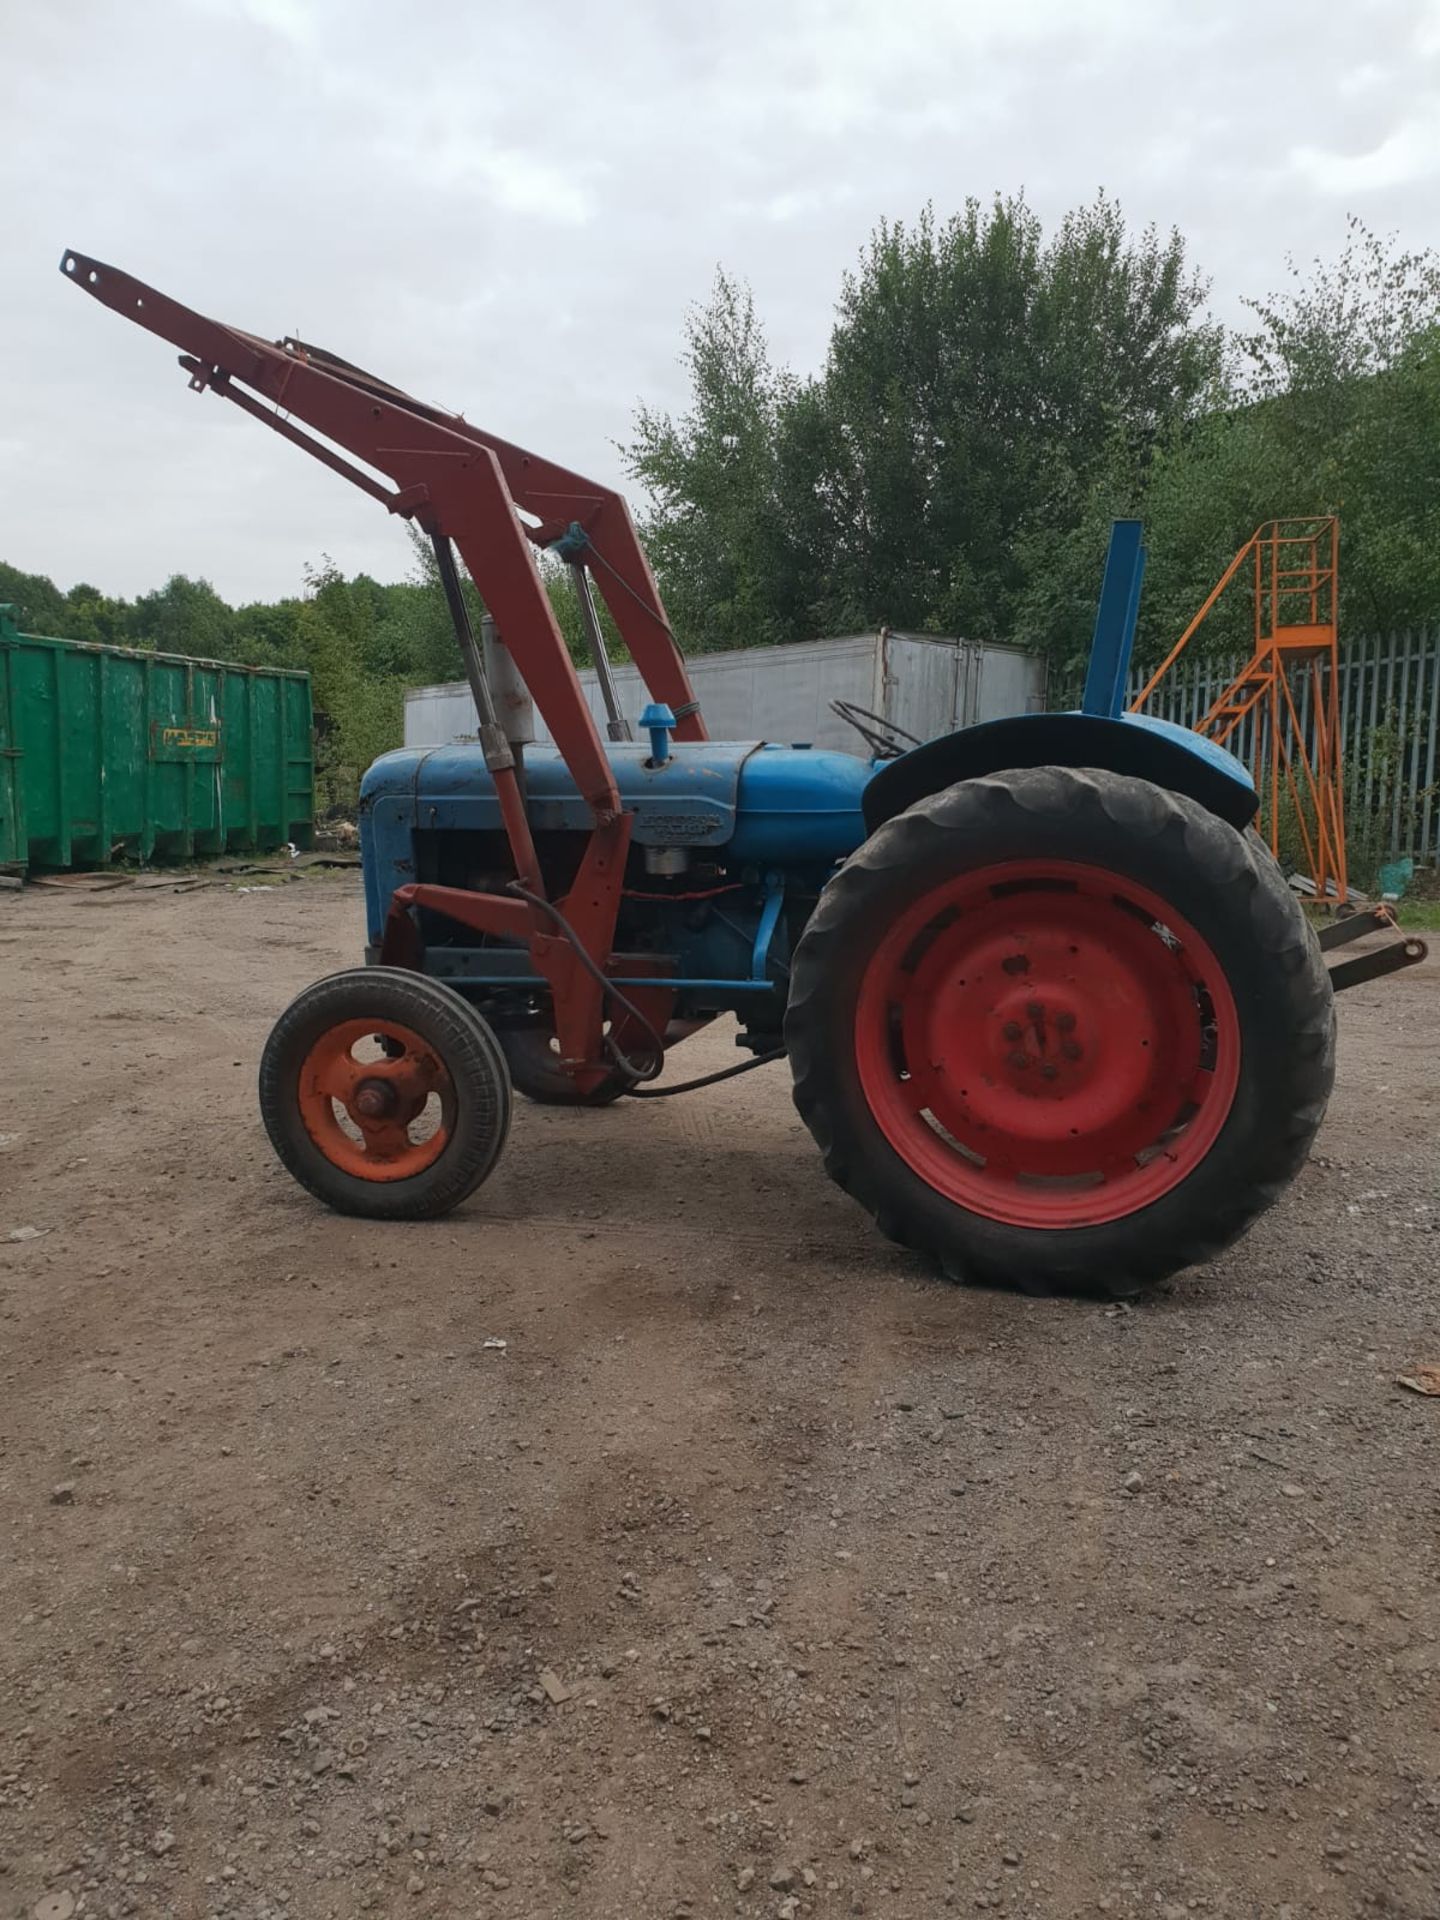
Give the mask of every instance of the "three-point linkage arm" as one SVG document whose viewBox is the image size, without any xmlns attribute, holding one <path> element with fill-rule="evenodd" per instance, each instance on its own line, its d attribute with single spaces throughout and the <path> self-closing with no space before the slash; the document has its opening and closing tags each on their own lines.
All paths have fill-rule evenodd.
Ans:
<svg viewBox="0 0 1440 1920">
<path fill-rule="evenodd" d="M 584 1093 L 614 1069 L 604 1041 L 606 994 L 571 942 L 578 941 L 597 971 L 609 969 L 633 817 L 623 812 L 615 779 L 543 586 L 533 549 L 564 537 L 565 556 L 588 567 L 652 698 L 673 708 L 680 739 L 706 738 L 697 701 L 626 505 L 619 494 L 414 399 L 337 357 L 292 338 L 275 343 L 210 320 L 101 262 L 67 251 L 60 270 L 100 302 L 178 347 L 193 388 L 223 395 L 396 512 L 415 520 L 433 538 L 451 599 L 461 609 L 450 542 L 459 550 L 594 817 L 586 851 L 564 904 L 566 937 L 556 934 L 509 746 L 481 713 L 481 734 L 524 899 L 415 882 L 394 893 L 380 956 L 391 964 L 416 964 L 419 951 L 412 909 L 430 909 L 485 935 L 523 942 L 551 988 L 561 1061 Z M 672 995 L 657 995 L 647 1011 L 662 1032 Z"/>
<path fill-rule="evenodd" d="M 581 554 L 652 697 L 673 707 L 679 739 L 706 738 L 695 695 L 625 501 L 618 493 L 411 397 L 325 351 L 288 338 L 276 344 L 208 319 L 122 272 L 74 252 L 65 253 L 61 269 L 96 300 L 179 347 L 193 387 L 222 394 L 433 535 L 453 539 L 586 800 L 601 818 L 619 808 L 610 767 L 541 581 L 532 548 L 546 546 L 578 524 L 587 539 Z M 394 481 L 394 492 L 332 450 L 336 445 Z M 325 438 L 327 446 L 295 424 L 299 420 Z"/>
</svg>

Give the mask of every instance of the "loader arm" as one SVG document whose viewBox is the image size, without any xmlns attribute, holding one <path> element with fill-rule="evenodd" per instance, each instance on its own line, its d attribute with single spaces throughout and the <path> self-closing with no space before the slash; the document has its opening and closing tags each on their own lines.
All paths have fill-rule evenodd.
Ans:
<svg viewBox="0 0 1440 1920">
<path fill-rule="evenodd" d="M 694 692 L 625 500 L 617 492 L 411 396 L 328 352 L 292 338 L 275 343 L 209 319 L 107 264 L 67 250 L 61 270 L 93 298 L 179 348 L 193 389 L 213 388 L 397 512 L 455 542 L 587 801 L 603 816 L 618 805 L 605 755 L 532 555 L 578 524 L 587 540 L 580 552 L 653 699 L 672 706 L 681 740 L 708 737 Z M 394 492 L 334 453 L 335 445 L 394 481 Z"/>
<path fill-rule="evenodd" d="M 600 979 L 613 945 L 632 825 L 541 578 L 534 551 L 565 534 L 567 555 L 589 569 L 653 698 L 672 707 L 679 738 L 706 739 L 697 701 L 625 503 L 617 493 L 420 401 L 324 350 L 291 338 L 275 343 L 211 320 L 102 262 L 67 250 L 60 270 L 97 301 L 178 347 L 193 390 L 220 394 L 431 535 L 470 671 L 473 651 L 450 548 L 457 548 L 556 742 L 592 818 L 592 830 L 566 905 L 563 939 L 547 902 L 521 787 L 504 735 L 481 714 L 481 734 L 523 900 L 510 893 L 466 892 L 417 884 L 401 889 L 392 902 L 382 958 L 396 965 L 414 964 L 416 909 L 434 908 L 482 934 L 523 943 L 552 991 L 562 1060 L 583 1093 L 612 1070 L 604 1045 L 605 994 Z"/>
</svg>

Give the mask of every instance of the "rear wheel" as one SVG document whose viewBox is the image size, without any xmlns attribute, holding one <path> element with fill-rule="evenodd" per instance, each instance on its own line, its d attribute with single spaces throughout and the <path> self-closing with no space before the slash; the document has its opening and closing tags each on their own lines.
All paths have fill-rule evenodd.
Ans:
<svg viewBox="0 0 1440 1920">
<path fill-rule="evenodd" d="M 786 1032 L 799 1110 L 823 1149 L 829 1171 L 899 1242 L 934 1255 L 954 1277 L 1007 1281 L 1037 1291 L 1091 1284 L 1122 1295 L 1217 1253 L 1269 1205 L 1299 1168 L 1322 1117 L 1333 1074 L 1333 1013 L 1326 969 L 1304 916 L 1270 856 L 1193 802 L 1131 777 L 1045 767 L 963 783 L 924 800 L 880 828 L 828 886 L 794 956 Z"/>
<path fill-rule="evenodd" d="M 300 1185 L 338 1211 L 374 1218 L 413 1219 L 444 1215 L 465 1198 L 492 1172 L 508 1133 L 513 1099 L 505 1059 L 487 1022 L 450 989 L 408 970 L 372 967 L 329 976 L 303 991 L 274 1025 L 262 1057 L 259 1084 L 261 1115 L 276 1153 Z"/>
</svg>

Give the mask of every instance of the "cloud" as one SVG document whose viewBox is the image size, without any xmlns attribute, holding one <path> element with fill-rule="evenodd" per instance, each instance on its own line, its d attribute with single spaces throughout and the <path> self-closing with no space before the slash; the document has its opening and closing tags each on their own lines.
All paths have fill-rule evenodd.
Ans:
<svg viewBox="0 0 1440 1920">
<path fill-rule="evenodd" d="M 1401 186 L 1421 183 L 1440 173 L 1440 99 L 1436 100 L 1435 117 L 1413 121 L 1396 129 L 1373 148 L 1357 153 L 1341 153 L 1308 146 L 1297 148 L 1291 156 L 1292 169 L 1319 192 L 1342 197 L 1363 193 L 1374 193 Z"/>
<path fill-rule="evenodd" d="M 132 594 L 179 570 L 206 575 L 231 597 L 289 591 L 322 549 L 344 566 L 398 574 L 409 562 L 402 532 L 369 502 L 209 397 L 190 396 L 167 348 L 81 297 L 54 269 L 65 244 L 104 257 L 201 309 L 269 335 L 296 331 L 506 436 L 616 481 L 635 403 L 683 405 L 679 325 L 720 264 L 750 280 L 776 356 L 805 372 L 821 363 L 839 283 L 877 220 L 1023 186 L 1047 224 L 1104 183 L 1135 221 L 1182 227 L 1224 313 L 1280 282 L 1286 256 L 1334 253 L 1349 209 L 1414 245 L 1440 243 L 1440 197 L 1433 188 L 1440 5 L 1390 0 L 1338 11 L 1322 33 L 1298 35 L 1286 0 L 831 0 L 611 0 L 585 17 L 524 13 L 498 0 L 441 0 L 406 10 L 380 0 L 68 0 L 65 8 L 5 8 L 0 59 L 13 75 L 0 166 L 6 270 L 0 282 L 0 419 L 15 453 L 0 465 L 0 558 Z"/>
<path fill-rule="evenodd" d="M 276 35 L 294 48 L 309 51 L 316 47 L 318 40 L 318 25 L 315 11 L 303 0 L 198 0 L 201 5 L 249 22 Z"/>
<path fill-rule="evenodd" d="M 429 191 L 460 197 L 476 196 L 503 212 L 560 225 L 578 225 L 595 215 L 595 197 L 579 168 L 568 168 L 544 156 L 518 147 L 494 147 L 475 134 L 453 130 L 417 155 L 413 143 L 400 144 L 392 135 L 383 147 L 390 160 L 408 172 L 421 164 Z"/>
</svg>

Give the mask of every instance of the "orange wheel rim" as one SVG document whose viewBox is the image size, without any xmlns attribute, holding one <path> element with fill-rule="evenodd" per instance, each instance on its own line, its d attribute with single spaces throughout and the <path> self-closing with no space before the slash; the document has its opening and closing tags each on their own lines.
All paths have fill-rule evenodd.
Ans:
<svg viewBox="0 0 1440 1920">
<path fill-rule="evenodd" d="M 311 1141 L 332 1165 L 355 1178 L 380 1182 L 412 1178 L 434 1164 L 449 1143 L 455 1122 L 455 1091 L 450 1075 L 436 1051 L 411 1028 L 382 1018 L 341 1022 L 320 1035 L 301 1064 L 296 1095 L 302 1122 Z M 411 1132 L 430 1106 L 431 1096 L 439 1096 L 439 1119 L 432 1132 L 418 1140 Z M 386 1057 L 368 1061 L 355 1058 L 355 1047 L 374 1038 L 382 1042 Z M 338 1106 L 356 1131 L 348 1131 L 337 1110 Z"/>
</svg>

